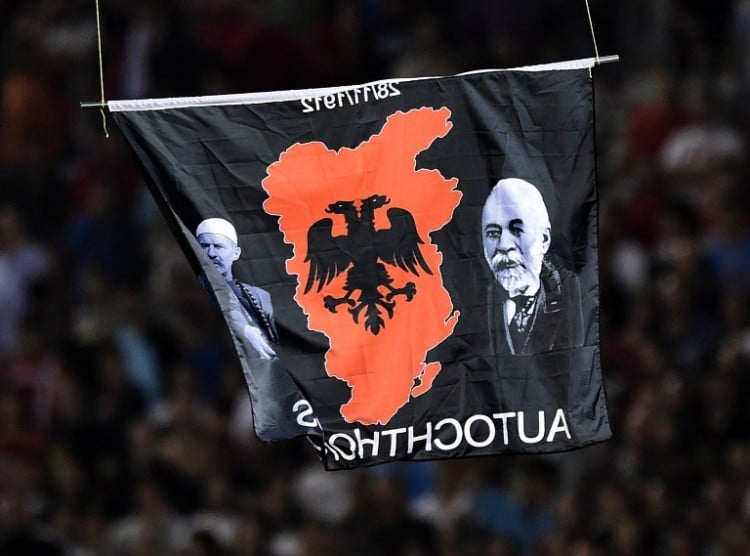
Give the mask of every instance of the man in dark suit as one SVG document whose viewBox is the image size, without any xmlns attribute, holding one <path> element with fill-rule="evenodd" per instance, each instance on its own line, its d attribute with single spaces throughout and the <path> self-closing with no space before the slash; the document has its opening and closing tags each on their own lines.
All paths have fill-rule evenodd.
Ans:
<svg viewBox="0 0 750 556">
<path fill-rule="evenodd" d="M 240 258 L 241 249 L 238 245 L 238 237 L 234 226 L 227 220 L 220 218 L 209 218 L 201 222 L 196 229 L 196 239 L 216 268 L 225 279 L 235 295 L 231 296 L 228 317 L 237 332 L 241 331 L 242 335 L 255 349 L 262 359 L 272 359 L 276 354 L 271 344 L 278 343 L 278 335 L 273 318 L 273 308 L 270 293 L 259 287 L 241 282 L 234 277 L 232 271 L 233 263 Z"/>
<path fill-rule="evenodd" d="M 484 205 L 482 215 L 482 234 L 484 254 L 494 278 L 488 289 L 488 314 L 490 342 L 494 354 L 528 355 L 578 346 L 583 344 L 583 322 L 578 278 L 569 272 L 559 270 L 546 258 L 551 240 L 551 228 L 548 212 L 541 194 L 535 186 L 518 178 L 501 179 L 491 191 Z"/>
</svg>

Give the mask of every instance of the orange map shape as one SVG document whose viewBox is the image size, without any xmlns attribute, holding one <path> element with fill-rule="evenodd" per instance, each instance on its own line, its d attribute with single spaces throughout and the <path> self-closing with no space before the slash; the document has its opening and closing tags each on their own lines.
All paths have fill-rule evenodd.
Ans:
<svg viewBox="0 0 750 556">
<path fill-rule="evenodd" d="M 345 381 L 351 389 L 351 399 L 340 408 L 345 421 L 366 424 L 386 424 L 409 399 L 427 392 L 441 369 L 441 362 L 426 360 L 428 351 L 451 335 L 459 317 L 442 282 L 440 268 L 443 258 L 429 235 L 450 221 L 462 195 L 456 188 L 457 178 L 445 179 L 438 170 L 416 169 L 416 156 L 439 138 L 445 137 L 452 127 L 449 108 L 424 108 L 395 113 L 388 117 L 382 131 L 354 148 L 330 149 L 321 142 L 297 143 L 282 153 L 278 161 L 269 166 L 267 175 L 262 184 L 269 197 L 264 203 L 265 212 L 279 217 L 279 226 L 285 241 L 294 247 L 294 255 L 286 264 L 287 272 L 298 277 L 295 299 L 307 317 L 309 328 L 323 333 L 329 338 L 330 346 L 325 356 L 325 368 L 328 375 Z M 333 237 L 347 235 L 347 228 L 343 215 L 326 213 L 327 206 L 340 200 L 353 200 L 358 202 L 372 195 L 385 195 L 391 200 L 389 205 L 375 212 L 375 230 L 388 228 L 387 207 L 402 207 L 413 215 L 421 241 L 421 252 L 432 274 L 419 270 L 419 276 L 392 265 L 385 265 L 395 285 L 411 281 L 416 285 L 416 293 L 410 302 L 399 296 L 392 318 L 385 317 L 385 325 L 376 335 L 355 323 L 344 304 L 334 313 L 323 307 L 325 295 L 343 296 L 347 273 L 345 269 L 319 292 L 316 287 L 304 292 L 311 266 L 306 262 L 308 229 L 323 217 L 333 219 Z"/>
</svg>

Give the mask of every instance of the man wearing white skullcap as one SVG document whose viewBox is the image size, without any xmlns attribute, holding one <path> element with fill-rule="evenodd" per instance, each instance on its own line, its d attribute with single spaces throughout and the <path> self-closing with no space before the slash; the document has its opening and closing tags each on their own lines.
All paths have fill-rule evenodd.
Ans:
<svg viewBox="0 0 750 556">
<path fill-rule="evenodd" d="M 237 306 L 230 306 L 229 318 L 235 326 L 241 329 L 244 337 L 256 350 L 262 359 L 271 359 L 276 355 L 271 343 L 278 343 L 278 336 L 273 318 L 273 308 L 270 295 L 266 290 L 253 285 L 241 282 L 234 277 L 232 271 L 233 263 L 239 259 L 241 251 L 236 230 L 230 222 L 222 218 L 210 218 L 202 221 L 196 229 L 195 238 L 231 288 L 244 311 Z"/>
</svg>

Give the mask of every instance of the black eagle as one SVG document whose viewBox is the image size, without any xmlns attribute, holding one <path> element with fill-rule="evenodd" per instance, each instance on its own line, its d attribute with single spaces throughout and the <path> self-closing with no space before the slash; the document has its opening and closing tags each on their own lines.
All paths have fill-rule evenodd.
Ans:
<svg viewBox="0 0 750 556">
<path fill-rule="evenodd" d="M 410 302 L 416 293 L 416 285 L 411 281 L 398 288 L 394 286 L 385 264 L 396 266 L 419 277 L 419 267 L 428 274 L 432 274 L 418 246 L 423 243 L 418 234 L 413 216 L 409 211 L 394 206 L 386 211 L 391 227 L 378 230 L 374 227 L 375 210 L 390 203 L 390 199 L 384 195 L 373 195 L 363 200 L 358 212 L 354 201 L 338 201 L 329 205 L 325 212 L 344 216 L 347 229 L 347 235 L 332 236 L 333 222 L 331 218 L 320 219 L 311 226 L 308 232 L 308 253 L 305 261 L 311 264 L 305 288 L 305 294 L 315 286 L 318 293 L 336 277 L 348 269 L 344 297 L 337 298 L 330 295 L 324 296 L 324 307 L 335 313 L 339 305 L 346 304 L 354 322 L 358 324 L 361 313 L 365 313 L 364 327 L 376 336 L 385 325 L 382 315 L 383 308 L 392 319 L 397 295 L 402 295 Z M 360 294 L 354 299 L 357 290 Z"/>
</svg>

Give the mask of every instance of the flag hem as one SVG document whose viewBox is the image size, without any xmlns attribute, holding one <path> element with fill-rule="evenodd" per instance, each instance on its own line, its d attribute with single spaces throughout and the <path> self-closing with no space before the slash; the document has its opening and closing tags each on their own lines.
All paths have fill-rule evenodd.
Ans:
<svg viewBox="0 0 750 556">
<path fill-rule="evenodd" d="M 145 111 L 195 107 L 242 105 L 276 102 L 292 101 L 335 94 L 356 88 L 371 87 L 381 84 L 406 82 L 437 78 L 441 76 L 432 77 L 404 78 L 390 78 L 357 85 L 263 92 L 218 95 L 124 100 L 113 100 L 106 103 L 110 112 Z M 589 69 L 596 65 L 600 59 L 592 57 L 560 62 L 500 69 L 483 69 L 460 73 L 456 76 L 462 76 L 493 72 L 521 71 L 528 72 L 559 70 L 566 70 Z"/>
</svg>

